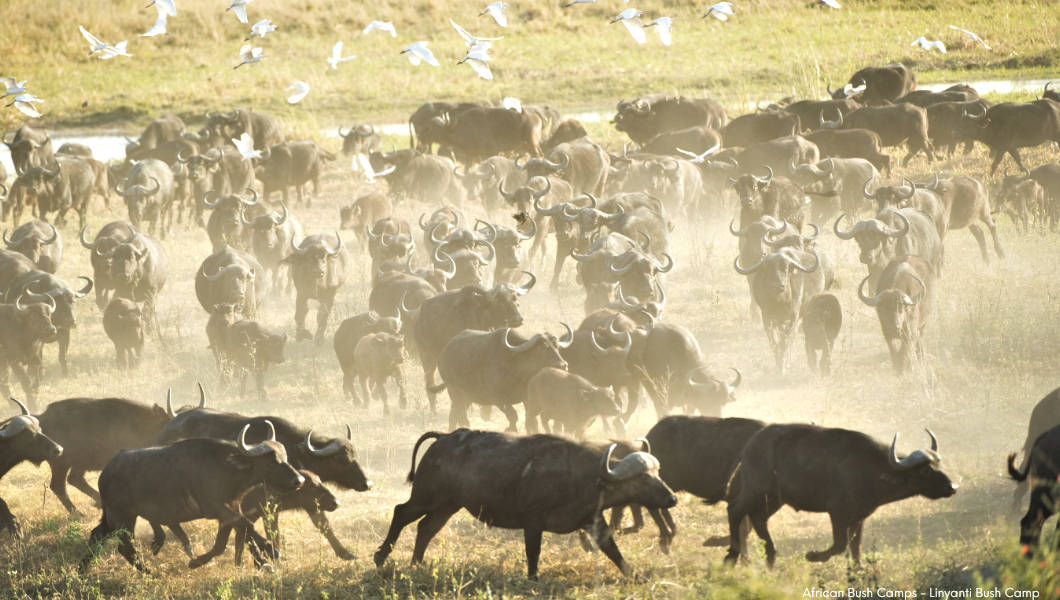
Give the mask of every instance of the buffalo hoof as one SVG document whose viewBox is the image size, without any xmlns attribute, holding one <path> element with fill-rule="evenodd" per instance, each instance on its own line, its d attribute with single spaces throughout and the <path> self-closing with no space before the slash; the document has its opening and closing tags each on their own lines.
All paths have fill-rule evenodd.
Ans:
<svg viewBox="0 0 1060 600">
<path fill-rule="evenodd" d="M 593 543 L 589 534 L 583 530 L 579 532 L 579 541 L 582 547 L 585 552 L 593 552 L 595 548 Z"/>
<path fill-rule="evenodd" d="M 381 568 L 386 561 L 388 557 L 388 553 L 384 552 L 383 550 L 379 550 L 374 554 L 373 559 L 375 564 L 377 568 Z"/>
<path fill-rule="evenodd" d="M 301 328 L 296 335 L 296 341 L 300 341 L 309 340 L 313 339 L 313 334 L 307 330 Z"/>
<path fill-rule="evenodd" d="M 703 547 L 728 547 L 731 542 L 729 536 L 716 536 L 706 539 L 702 544 Z"/>
<path fill-rule="evenodd" d="M 808 551 L 805 556 L 806 560 L 810 562 L 825 562 L 829 560 L 832 556 L 832 554 L 826 551 Z"/>
<path fill-rule="evenodd" d="M 350 561 L 351 560 L 357 560 L 357 555 L 344 549 L 336 552 L 336 556 L 342 560 Z"/>
<path fill-rule="evenodd" d="M 736 563 L 739 557 L 739 552 L 733 552 L 731 549 L 727 554 L 724 560 L 724 564 L 731 566 L 735 566 Z"/>
<path fill-rule="evenodd" d="M 205 565 L 209 563 L 211 559 L 207 558 L 195 558 L 189 562 L 189 569 L 196 569 Z"/>
</svg>

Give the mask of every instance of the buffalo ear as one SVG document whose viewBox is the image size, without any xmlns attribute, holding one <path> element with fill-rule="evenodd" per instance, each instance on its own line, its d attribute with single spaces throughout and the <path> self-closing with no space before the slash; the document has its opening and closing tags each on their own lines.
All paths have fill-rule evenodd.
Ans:
<svg viewBox="0 0 1060 600">
<path fill-rule="evenodd" d="M 251 468 L 252 464 L 241 455 L 237 453 L 233 453 L 227 457 L 226 462 L 231 465 L 240 470 L 247 470 Z"/>
<path fill-rule="evenodd" d="M 900 485 L 906 483 L 906 478 L 899 474 L 892 471 L 885 471 L 880 475 L 880 479 L 887 483 L 894 485 Z"/>
<path fill-rule="evenodd" d="M 165 418 L 168 422 L 169 416 L 165 410 L 165 409 L 156 404 L 152 406 L 153 411 L 158 417 Z"/>
</svg>

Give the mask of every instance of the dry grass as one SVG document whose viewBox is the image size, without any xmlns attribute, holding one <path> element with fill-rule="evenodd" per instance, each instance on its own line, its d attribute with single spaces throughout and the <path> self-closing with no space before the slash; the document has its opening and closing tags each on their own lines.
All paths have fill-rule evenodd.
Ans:
<svg viewBox="0 0 1060 600">
<path fill-rule="evenodd" d="M 989 579 L 1024 567 L 1004 565 L 1014 553 L 1015 524 L 1005 521 L 1012 485 L 1001 474 L 1004 454 L 1021 446 L 1030 407 L 1057 384 L 1060 323 L 1054 301 L 1060 294 L 1056 257 L 1060 242 L 1055 234 L 1023 236 L 1005 217 L 999 224 L 1008 259 L 984 267 L 971 234 L 959 230 L 947 236 L 947 263 L 940 285 L 938 319 L 929 336 L 930 357 L 904 378 L 893 375 L 874 313 L 857 300 L 855 286 L 863 271 L 853 245 L 826 235 L 820 243 L 838 264 L 835 291 L 843 304 L 845 325 L 837 345 L 834 375 L 825 381 L 807 371 L 797 343 L 790 376 L 777 377 L 762 331 L 749 321 L 747 285 L 730 267 L 737 246 L 724 227 L 729 214 L 719 208 L 716 220 L 682 225 L 673 235 L 677 265 L 669 280 L 668 319 L 694 331 L 710 365 L 720 372 L 732 365 L 743 370 L 745 383 L 725 414 L 859 429 L 885 440 L 900 430 L 905 451 L 924 443 L 923 427 L 931 427 L 939 436 L 946 471 L 962 484 L 956 498 L 938 502 L 916 499 L 881 508 L 867 526 L 866 565 L 853 569 L 843 558 L 812 566 L 801 558 L 807 550 L 826 546 L 831 541 L 826 516 L 782 511 L 771 521 L 781 554 L 776 571 L 768 573 L 760 560 L 732 571 L 719 566 L 723 551 L 699 547 L 701 539 L 725 530 L 725 513 L 684 495 L 675 513 L 680 530 L 671 556 L 658 553 L 652 527 L 619 540 L 622 551 L 647 580 L 625 581 L 604 557 L 583 553 L 573 536 L 547 536 L 542 559 L 542 582 L 526 582 L 521 533 L 484 528 L 466 514 L 457 515 L 431 546 L 425 566 L 408 568 L 414 531 L 406 530 L 390 563 L 376 571 L 370 556 L 385 534 L 393 506 L 408 499 L 403 479 L 414 440 L 425 430 L 445 428 L 448 405 L 443 396 L 437 418 L 427 412 L 418 362 L 408 364 L 412 409 L 384 417 L 378 404 L 366 412 L 351 408 L 342 398 L 340 373 L 330 345 L 288 344 L 288 362 L 268 373 L 269 403 L 240 399 L 235 389 L 220 389 L 204 332 L 207 316 L 193 296 L 192 275 L 211 248 L 204 230 L 181 227 L 166 244 L 172 271 L 159 305 L 166 351 L 151 339 L 140 371 L 118 372 L 96 308 L 88 301 L 81 305 L 82 324 L 74 333 L 71 379 L 58 378 L 54 347 L 46 349 L 47 381 L 42 393 L 43 403 L 76 395 L 119 395 L 159 403 L 171 385 L 181 401 L 192 402 L 196 380 L 207 385 L 208 405 L 244 413 L 281 415 L 334 435 L 350 422 L 363 462 L 377 486 L 369 493 L 339 492 L 343 507 L 331 519 L 341 537 L 362 559 L 341 563 L 303 515 L 284 516 L 285 557 L 274 576 L 232 566 L 230 552 L 203 570 L 188 571 L 185 558 L 171 542 L 158 558 L 147 558 L 154 577 L 138 577 L 110 545 L 101 563 L 82 579 L 74 571 L 99 513 L 84 496 L 71 492 L 85 516 L 68 516 L 46 489 L 48 471 L 22 464 L 0 482 L 0 494 L 22 520 L 30 543 L 18 547 L 8 539 L 0 549 L 0 597 L 240 598 L 485 597 L 776 597 L 801 596 L 804 587 L 913 589 L 973 586 L 976 572 Z M 538 287 L 525 300 L 526 330 L 558 329 L 558 321 L 579 322 L 583 297 L 569 266 L 557 297 Z M 333 229 L 339 206 L 364 191 L 344 173 L 329 174 L 324 195 L 311 210 L 293 209 L 308 233 Z M 364 262 L 357 261 L 339 300 L 330 328 L 366 307 L 369 277 Z M 67 227 L 68 252 L 59 274 L 70 278 L 90 271 L 87 254 L 74 243 L 76 231 Z M 293 333 L 291 298 L 268 300 L 263 321 Z M 941 172 L 981 175 L 987 159 L 977 150 L 972 156 L 940 164 Z M 641 407 L 629 429 L 631 435 L 642 435 L 655 423 L 652 410 Z M 93 227 L 125 216 L 114 207 L 92 207 Z M 203 522 L 190 527 L 198 549 L 212 541 L 213 527 Z M 403 204 L 396 211 L 410 221 L 431 207 Z M 1030 152 L 1031 165 L 1056 158 L 1051 148 Z M 915 160 L 914 168 L 898 175 L 926 177 L 926 164 Z M 616 134 L 600 127 L 592 135 L 617 144 Z M 499 413 L 493 422 L 473 421 L 478 427 L 502 428 Z M 344 236 L 354 256 L 361 256 L 351 235 Z M 607 437 L 597 426 L 592 437 Z"/>
<path fill-rule="evenodd" d="M 223 0 L 182 0 L 165 37 L 137 38 L 154 22 L 155 9 L 115 0 L 8 0 L 0 4 L 0 22 L 8 25 L 0 38 L 1 74 L 30 80 L 31 91 L 46 100 L 44 125 L 72 127 L 128 127 L 167 111 L 194 118 L 205 110 L 240 106 L 277 114 L 289 124 L 311 129 L 355 121 L 403 121 L 415 106 L 427 100 L 493 100 L 515 95 L 530 103 L 549 103 L 565 111 L 611 108 L 617 99 L 654 90 L 713 97 L 738 110 L 764 95 L 821 95 L 828 81 L 842 83 L 860 66 L 900 60 L 916 69 L 922 82 L 998 78 L 1034 78 L 1060 74 L 1060 51 L 1055 46 L 1060 20 L 1056 1 L 850 2 L 840 11 L 816 8 L 813 3 L 772 0 L 736 3 L 737 16 L 725 23 L 699 17 L 708 3 L 689 4 L 662 0 L 644 0 L 636 5 L 652 18 L 665 15 L 676 18 L 673 46 L 663 47 L 651 30 L 648 45 L 638 46 L 621 26 L 606 23 L 622 8 L 602 2 L 562 10 L 557 2 L 510 0 L 508 29 L 501 29 L 487 17 L 477 17 L 485 2 L 476 0 L 351 3 L 334 0 L 258 0 L 249 7 L 249 22 L 268 17 L 280 29 L 254 45 L 263 47 L 266 61 L 232 71 L 249 28 L 224 11 Z M 450 17 L 477 35 L 505 35 L 495 48 L 494 82 L 481 81 L 468 67 L 456 65 L 464 48 L 448 21 Z M 89 57 L 78 24 L 108 43 L 128 39 L 133 59 L 100 60 Z M 413 68 L 398 51 L 416 40 L 428 40 L 443 66 Z M 340 39 L 357 59 L 333 71 L 324 63 L 332 45 Z M 289 107 L 284 90 L 293 79 L 308 82 L 312 91 L 299 105 Z M 364 25 L 376 19 L 393 21 L 400 37 L 361 34 Z M 951 52 L 945 55 L 908 47 L 920 35 L 943 40 Z M 965 41 L 949 24 L 978 32 L 994 49 L 989 51 Z M 0 124 L 10 128 L 26 119 L 10 108 L 0 113 Z"/>
</svg>

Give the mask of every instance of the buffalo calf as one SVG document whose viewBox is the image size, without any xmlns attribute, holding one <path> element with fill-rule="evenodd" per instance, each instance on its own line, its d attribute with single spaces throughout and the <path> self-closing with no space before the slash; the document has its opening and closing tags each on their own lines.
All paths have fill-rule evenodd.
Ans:
<svg viewBox="0 0 1060 600">
<path fill-rule="evenodd" d="M 820 363 L 820 373 L 826 377 L 830 375 L 831 355 L 834 343 L 842 327 L 842 308 L 838 299 L 831 293 L 818 293 L 810 298 L 801 308 L 800 321 L 801 328 L 805 338 L 805 346 L 808 364 L 811 371 L 817 371 L 818 365 L 817 353 L 821 352 Z"/>
<path fill-rule="evenodd" d="M 385 383 L 388 378 L 393 377 L 399 388 L 399 405 L 403 410 L 407 405 L 407 400 L 402 367 L 404 360 L 404 342 L 402 336 L 383 332 L 366 335 L 357 344 L 354 351 L 356 371 L 364 396 L 361 406 L 367 410 L 372 394 L 383 404 L 384 414 L 389 414 L 388 400 Z M 356 392 L 352 394 L 356 401 Z"/>
<path fill-rule="evenodd" d="M 546 368 L 529 380 L 525 405 L 527 434 L 538 433 L 538 416 L 547 432 L 562 431 L 577 439 L 584 438 L 586 430 L 596 417 L 614 417 L 621 414 L 621 409 L 617 403 L 612 388 L 597 388 L 585 378 L 559 369 Z M 553 428 L 549 422 L 554 420 L 557 425 Z"/>
<path fill-rule="evenodd" d="M 135 368 L 139 367 L 141 361 L 144 342 L 144 321 L 142 312 L 132 301 L 122 298 L 115 298 L 108 305 L 103 316 L 103 329 L 114 344 L 116 352 L 116 364 L 119 369 Z"/>
<path fill-rule="evenodd" d="M 258 397 L 263 400 L 267 399 L 264 382 L 266 372 L 270 364 L 280 364 L 285 362 L 284 347 L 287 340 L 287 334 L 273 334 L 256 321 L 241 320 L 228 327 L 228 348 L 234 369 L 234 376 L 241 379 L 241 396 L 245 397 L 247 380 L 250 373 L 254 374 Z"/>
</svg>

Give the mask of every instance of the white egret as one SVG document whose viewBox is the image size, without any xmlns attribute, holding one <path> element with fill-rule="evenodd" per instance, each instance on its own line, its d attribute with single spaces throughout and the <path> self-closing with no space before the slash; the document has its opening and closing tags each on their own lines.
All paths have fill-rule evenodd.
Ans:
<svg viewBox="0 0 1060 600">
<path fill-rule="evenodd" d="M 333 46 L 332 50 L 331 57 L 327 59 L 327 63 L 331 66 L 332 69 L 337 69 L 337 65 L 340 63 L 355 59 L 356 55 L 352 55 L 345 57 L 341 57 L 343 46 L 343 42 L 339 41 Z"/>
<path fill-rule="evenodd" d="M 722 21 L 726 21 L 728 17 L 734 15 L 731 2 L 720 2 L 708 8 L 706 13 L 703 16 L 704 18 L 712 15 Z"/>
<path fill-rule="evenodd" d="M 357 161 L 365 174 L 365 177 L 368 183 L 375 183 L 375 178 L 385 176 L 391 173 L 395 170 L 395 166 L 391 165 L 382 171 L 377 173 L 373 169 L 369 160 L 364 154 L 358 154 Z M 357 170 L 355 165 L 353 170 Z"/>
<path fill-rule="evenodd" d="M 250 44 L 246 44 L 241 48 L 240 53 L 241 62 L 232 69 L 236 69 L 245 64 L 260 62 L 265 58 L 262 54 L 262 48 L 254 48 L 252 49 Z"/>
<path fill-rule="evenodd" d="M 700 164 L 704 162 L 705 158 L 717 152 L 720 147 L 720 143 L 715 145 L 703 153 L 698 155 L 693 152 L 691 152 L 678 148 L 677 151 L 690 157 L 689 162 Z"/>
<path fill-rule="evenodd" d="M 436 67 L 441 65 L 427 47 L 428 42 L 424 41 L 420 41 L 404 48 L 400 53 L 405 54 L 413 65 L 419 65 L 422 61 Z"/>
<path fill-rule="evenodd" d="M 501 40 L 504 37 L 492 38 L 481 38 L 473 36 L 452 20 L 450 18 L 450 22 L 464 40 L 468 47 L 474 47 L 479 46 L 480 42 L 489 42 Z M 490 43 L 484 43 L 481 47 L 486 48 L 490 47 Z"/>
<path fill-rule="evenodd" d="M 239 152 L 243 161 L 249 161 L 252 159 L 262 157 L 262 152 L 254 149 L 254 142 L 248 133 L 244 132 L 239 139 L 232 138 L 231 140 Z"/>
<path fill-rule="evenodd" d="M 230 6 L 226 11 L 229 10 L 233 11 L 236 16 L 243 24 L 248 24 L 248 21 L 246 11 L 246 6 L 253 0 L 232 0 Z"/>
<path fill-rule="evenodd" d="M 152 0 L 152 2 L 144 8 L 148 8 L 151 6 L 155 6 L 158 11 L 160 16 L 165 15 L 176 17 L 177 13 L 174 0 Z"/>
<path fill-rule="evenodd" d="M 927 50 L 936 49 L 940 51 L 941 53 L 946 54 L 946 49 L 942 41 L 937 41 L 931 42 L 924 37 L 920 37 L 912 42 L 911 46 L 919 45 L 922 49 Z"/>
<path fill-rule="evenodd" d="M 838 10 L 842 8 L 836 0 L 818 0 L 818 3 L 829 7 Z"/>
<path fill-rule="evenodd" d="M 396 31 L 392 23 L 388 22 L 373 21 L 364 29 L 363 34 L 365 35 L 369 34 L 372 30 L 389 31 L 392 37 L 396 37 Z"/>
<path fill-rule="evenodd" d="M 294 81 L 287 89 L 287 91 L 295 90 L 295 93 L 288 98 L 289 104 L 296 104 L 308 94 L 310 89 L 307 83 L 300 81 Z"/>
<path fill-rule="evenodd" d="M 133 57 L 126 52 L 127 41 L 123 41 L 113 46 L 108 45 L 103 51 L 99 58 L 104 60 L 113 58 L 118 56 Z"/>
<path fill-rule="evenodd" d="M 623 11 L 614 19 L 609 23 L 621 22 L 627 29 L 632 36 L 638 43 L 642 44 L 646 43 L 646 37 L 643 29 L 643 25 L 639 18 L 644 13 L 636 9 L 628 9 Z"/>
<path fill-rule="evenodd" d="M 42 103 L 45 101 L 30 94 L 23 94 L 16 97 L 13 102 L 7 105 L 8 107 L 13 106 L 28 116 L 35 118 L 40 118 L 41 114 L 36 109 L 32 103 Z"/>
<path fill-rule="evenodd" d="M 90 43 L 90 55 L 94 53 L 101 52 L 107 48 L 107 44 L 102 42 L 82 27 L 84 26 L 78 26 L 84 38 Z"/>
<path fill-rule="evenodd" d="M 505 11 L 509 4 L 497 1 L 490 4 L 478 15 L 481 16 L 488 14 L 493 17 L 499 26 L 503 27 L 507 27 L 507 23 Z"/>
<path fill-rule="evenodd" d="M 859 94 L 863 92 L 867 89 L 867 85 L 864 83 L 856 87 L 849 83 L 842 88 L 845 97 L 850 98 Z"/>
<path fill-rule="evenodd" d="M 458 64 L 462 64 L 467 63 L 477 72 L 480 77 L 487 80 L 493 80 L 493 75 L 487 63 L 493 59 L 485 48 L 472 48 L 467 54 Z"/>
<path fill-rule="evenodd" d="M 160 13 L 153 26 L 148 29 L 144 34 L 140 34 L 140 37 L 151 37 L 164 34 L 166 33 L 167 17 L 165 14 L 160 11 Z M 158 7 L 157 3 L 155 6 Z"/>
<path fill-rule="evenodd" d="M 993 49 L 985 43 L 979 36 L 972 32 L 950 25 L 949 27 L 952 29 L 963 33 L 974 41 L 978 42 L 983 45 L 987 50 Z"/>
<path fill-rule="evenodd" d="M 262 38 L 268 33 L 275 31 L 278 27 L 271 25 L 271 20 L 265 19 L 254 24 L 248 37 L 246 37 L 244 41 L 249 41 L 252 37 L 256 35 L 261 38 Z"/>
<path fill-rule="evenodd" d="M 520 113 L 522 113 L 521 101 L 517 98 L 513 97 L 505 97 L 502 101 L 502 107 L 506 109 L 513 109 Z"/>
<path fill-rule="evenodd" d="M 673 19 L 668 17 L 661 17 L 643 27 L 655 27 L 658 34 L 663 45 L 669 46 L 671 43 L 672 25 Z"/>
<path fill-rule="evenodd" d="M 592 3 L 596 1 L 594 0 L 572 0 L 572 1 L 563 7 L 568 8 L 577 4 L 588 3 Z"/>
<path fill-rule="evenodd" d="M 1 77 L 0 82 L 7 88 L 4 94 L 0 95 L 1 98 L 9 95 L 16 95 L 25 93 L 27 89 L 25 85 L 27 81 L 16 82 L 15 77 Z"/>
</svg>

